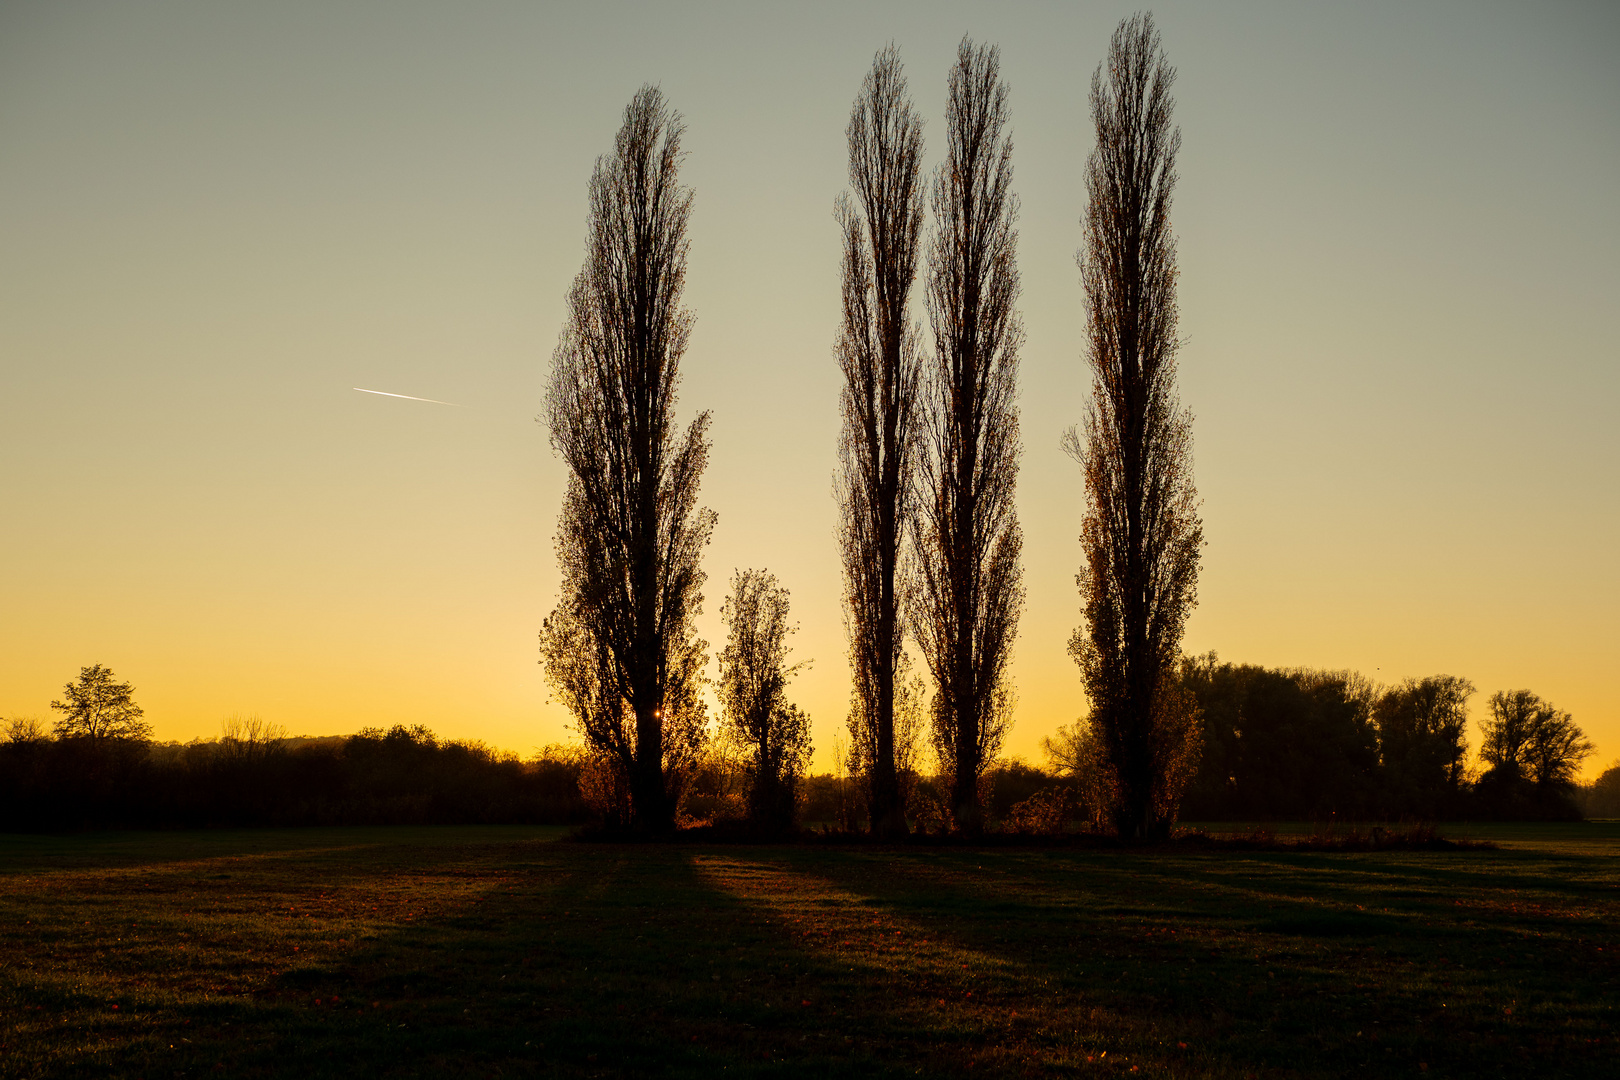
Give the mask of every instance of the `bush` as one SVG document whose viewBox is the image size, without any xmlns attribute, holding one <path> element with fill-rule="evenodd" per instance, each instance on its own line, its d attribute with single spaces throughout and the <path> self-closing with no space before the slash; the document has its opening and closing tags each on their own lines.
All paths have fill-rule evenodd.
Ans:
<svg viewBox="0 0 1620 1080">
<path fill-rule="evenodd" d="M 1073 789 L 1065 786 L 1052 786 L 1042 789 L 1011 808 L 1004 822 L 1006 830 L 1017 833 L 1057 837 L 1066 833 L 1070 822 L 1081 814 L 1079 800 Z"/>
</svg>

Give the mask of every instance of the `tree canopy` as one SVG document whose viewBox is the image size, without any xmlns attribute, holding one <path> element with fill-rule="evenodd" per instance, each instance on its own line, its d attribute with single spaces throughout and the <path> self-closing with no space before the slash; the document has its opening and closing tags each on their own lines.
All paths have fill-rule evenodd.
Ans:
<svg viewBox="0 0 1620 1080">
<path fill-rule="evenodd" d="M 143 718 L 145 712 L 133 699 L 133 685 L 119 682 L 111 670 L 98 663 L 81 669 L 79 676 L 65 686 L 62 699 L 50 702 L 50 707 L 62 714 L 55 723 L 56 736 L 64 738 L 115 739 L 142 741 L 150 739 L 152 728 Z"/>
</svg>

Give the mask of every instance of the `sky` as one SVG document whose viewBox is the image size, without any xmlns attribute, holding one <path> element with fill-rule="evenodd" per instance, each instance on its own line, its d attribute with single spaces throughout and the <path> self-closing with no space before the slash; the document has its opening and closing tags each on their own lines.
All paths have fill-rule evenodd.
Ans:
<svg viewBox="0 0 1620 1080">
<path fill-rule="evenodd" d="M 928 170 L 938 164 L 947 71 L 962 35 L 998 45 L 1011 100 L 1022 294 L 1020 513 L 1028 594 L 1013 671 L 1018 704 L 1005 752 L 1039 762 L 1041 740 L 1086 707 L 1066 643 L 1077 622 L 1081 478 L 1058 444 L 1088 400 L 1078 269 L 1089 81 L 1127 4 L 0 3 L 0 717 L 40 716 L 80 667 L 101 662 L 132 683 L 159 740 L 213 737 L 226 716 L 252 714 L 310 736 L 405 722 L 527 754 L 573 737 L 537 663 L 536 631 L 559 597 L 552 540 L 565 474 L 536 418 L 585 236 L 586 182 L 638 86 L 657 83 L 688 123 L 682 179 L 696 191 L 686 301 L 698 321 L 682 366 L 681 415 L 714 414 L 704 502 L 718 513 L 700 630 L 718 647 L 725 585 L 737 567 L 769 568 L 793 594 L 795 657 L 813 661 L 791 693 L 812 714 L 817 768 L 829 768 L 850 694 L 835 525 L 839 247 L 832 206 L 846 183 L 848 110 L 876 50 L 897 43 L 925 129 Z M 1608 3 L 1182 4 L 1153 7 L 1178 83 L 1181 397 L 1192 413 L 1207 546 L 1184 650 L 1252 664 L 1356 669 L 1384 684 L 1442 672 L 1472 679 L 1476 722 L 1490 692 L 1527 687 L 1570 712 L 1598 746 L 1588 776 L 1620 757 L 1620 423 L 1620 259 L 1620 8 Z M 360 394 L 355 386 L 454 404 Z"/>
</svg>

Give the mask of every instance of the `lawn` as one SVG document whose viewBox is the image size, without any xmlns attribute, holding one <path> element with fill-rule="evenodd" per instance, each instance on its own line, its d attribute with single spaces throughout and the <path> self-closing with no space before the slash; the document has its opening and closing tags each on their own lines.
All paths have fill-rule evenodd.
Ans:
<svg viewBox="0 0 1620 1080">
<path fill-rule="evenodd" d="M 1499 850 L 1325 854 L 1231 851 L 598 845 L 559 841 L 560 830 L 514 827 L 0 836 L 0 1074 L 7 1076 L 917 1076 L 1598 1075 L 1614 1068 L 1620 984 L 1620 824 L 1454 829 L 1500 842 Z"/>
</svg>

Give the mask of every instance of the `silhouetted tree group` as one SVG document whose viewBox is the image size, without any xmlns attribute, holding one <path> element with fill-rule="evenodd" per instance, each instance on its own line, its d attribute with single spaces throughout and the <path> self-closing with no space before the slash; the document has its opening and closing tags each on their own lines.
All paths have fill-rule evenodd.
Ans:
<svg viewBox="0 0 1620 1080">
<path fill-rule="evenodd" d="M 439 740 L 424 727 L 370 728 L 348 737 L 288 738 L 281 728 L 254 717 L 226 719 L 219 738 L 182 743 L 153 743 L 130 684 L 119 682 L 109 669 L 98 664 L 84 669 L 52 706 L 63 715 L 53 730 L 24 717 L 0 722 L 0 830 L 345 824 L 584 823 L 600 811 L 589 804 L 580 784 L 584 755 L 553 748 L 526 762 L 478 743 Z"/>
<path fill-rule="evenodd" d="M 1466 705 L 1475 688 L 1465 679 L 1440 674 L 1381 689 L 1357 672 L 1269 668 L 1218 662 L 1213 654 L 1182 662 L 1179 680 L 1201 712 L 1204 754 L 1185 797 L 1183 815 L 1198 820 L 1556 819 L 1581 816 L 1575 772 L 1591 748 L 1571 719 L 1526 690 L 1495 694 L 1481 724 L 1480 767 L 1469 768 Z M 1530 727 L 1541 723 L 1540 764 L 1532 764 Z"/>
<path fill-rule="evenodd" d="M 1590 748 L 1568 717 L 1525 692 L 1492 698 L 1482 776 L 1468 771 L 1464 730 L 1471 683 L 1443 675 L 1381 690 L 1350 672 L 1273 671 L 1182 658 L 1181 635 L 1196 600 L 1203 534 L 1192 468 L 1192 419 L 1177 395 L 1177 254 L 1171 214 L 1180 141 L 1170 90 L 1175 80 L 1151 14 L 1123 19 L 1090 83 L 1094 146 L 1086 165 L 1081 269 L 1092 392 L 1083 421 L 1062 442 L 1083 472 L 1081 625 L 1070 638 L 1090 712 L 1046 745 L 1067 782 L 1008 807 L 995 792 L 1011 774 L 996 758 L 1012 721 L 1011 657 L 1024 597 L 1015 492 L 1021 446 L 1016 396 L 1022 331 L 1009 101 L 996 48 L 962 40 L 947 78 L 944 158 L 925 184 L 923 131 L 895 45 L 878 51 L 854 101 L 846 131 L 849 189 L 835 204 L 842 245 L 841 321 L 834 350 L 842 378 L 836 493 L 852 692 L 838 775 L 800 783 L 809 752 L 808 717 L 784 699 L 787 592 L 765 571 L 739 571 L 725 609 L 730 638 L 720 657 L 721 743 L 709 744 L 701 698 L 707 655 L 691 626 L 702 602 L 699 556 L 716 520 L 695 501 L 708 449 L 706 412 L 678 437 L 671 415 L 691 317 L 680 304 L 691 193 L 676 182 L 682 122 L 653 87 L 643 88 L 627 108 L 613 153 L 599 160 L 592 181 L 586 264 L 573 288 L 544 418 L 571 474 L 557 533 L 564 596 L 542 632 L 543 663 L 591 751 L 581 781 L 608 821 L 649 833 L 673 829 L 683 808 L 707 821 L 744 816 L 757 828 L 787 829 L 801 811 L 798 790 L 841 826 L 895 839 L 918 827 L 976 834 L 991 817 L 1028 824 L 1084 810 L 1096 825 L 1134 842 L 1164 836 L 1183 809 L 1202 816 L 1445 815 L 1466 807 L 1551 813 L 1568 802 L 1574 766 Z M 918 753 L 925 714 L 940 776 L 923 776 Z M 910 303 L 922 267 L 927 333 Z M 933 681 L 930 700 L 907 647 L 915 644 Z"/>
<path fill-rule="evenodd" d="M 964 40 L 948 80 L 947 155 L 933 180 L 934 233 L 926 291 L 934 348 L 931 366 L 909 304 L 924 246 L 923 138 L 895 47 L 880 51 L 855 101 L 847 131 L 851 193 L 837 203 L 843 239 L 843 320 L 835 351 L 844 379 L 837 482 L 852 675 L 849 759 L 862 787 L 863 816 L 880 836 L 904 835 L 922 711 L 922 681 L 910 675 L 906 641 L 913 632 L 937 684 L 932 710 L 934 743 L 952 778 L 952 818 L 967 832 L 980 827 L 979 780 L 1010 724 L 1011 692 L 1006 676 L 1022 597 L 1019 530 L 1013 502 L 1019 446 L 1015 397 L 1020 325 L 1007 101 L 996 51 Z M 570 475 L 557 535 L 564 595 L 541 632 L 542 663 L 594 756 L 587 780 L 615 808 L 608 817 L 645 833 L 668 831 L 697 773 L 706 738 L 701 691 L 706 646 L 691 629 L 702 602 L 699 556 L 715 522 L 695 501 L 708 450 L 706 412 L 677 439 L 672 413 L 691 317 L 681 305 L 691 193 L 677 183 L 682 123 L 655 88 L 645 87 L 627 107 L 613 153 L 599 160 L 591 181 L 586 264 L 570 293 L 568 320 L 554 358 L 545 422 Z M 785 592 L 751 573 L 739 577 L 727 609 L 732 638 L 720 663 L 725 729 L 751 752 L 750 816 L 757 826 L 791 824 L 797 778 L 808 759 L 808 716 L 775 700 Z"/>
<path fill-rule="evenodd" d="M 1011 724 L 1013 692 L 1007 676 L 1024 597 L 1015 490 L 1021 448 L 1016 403 L 1020 319 L 1009 102 L 996 48 L 963 39 L 947 79 L 945 155 L 932 180 L 933 237 L 926 238 L 922 129 L 895 46 L 880 50 L 855 99 L 847 129 L 849 191 L 836 204 L 842 239 L 842 321 L 834 351 L 843 377 L 836 489 L 852 684 L 847 756 L 873 833 L 896 838 L 908 832 L 924 687 L 911 673 L 907 639 L 915 641 L 933 678 L 931 742 L 949 782 L 948 823 L 968 835 L 983 828 L 982 781 Z M 704 647 L 689 628 L 701 600 L 697 555 L 715 520 L 694 503 L 707 448 L 705 412 L 677 444 L 670 415 L 689 318 L 679 305 L 691 193 L 675 183 L 681 123 L 655 88 L 643 88 L 627 109 L 614 154 L 599 161 L 591 183 L 588 254 L 555 359 L 546 422 L 571 474 L 557 535 L 565 595 L 541 635 L 547 674 L 628 801 L 623 816 L 644 832 L 669 830 L 703 738 L 699 696 Z M 1198 755 L 1195 717 L 1174 676 L 1182 628 L 1194 600 L 1201 534 L 1191 473 L 1191 421 L 1175 396 L 1176 262 L 1169 216 L 1180 133 L 1170 125 L 1172 72 L 1149 15 L 1123 21 L 1090 87 L 1097 145 L 1088 164 L 1083 271 L 1094 392 L 1083 435 L 1071 430 L 1066 446 L 1083 468 L 1088 509 L 1081 537 L 1087 564 L 1079 579 L 1086 621 L 1071 643 L 1092 703 L 1093 762 L 1117 832 L 1138 841 L 1167 830 Z M 929 350 L 910 299 L 925 248 Z"/>
<path fill-rule="evenodd" d="M 34 719 L 0 720 L 0 830 L 342 824 L 629 824 L 629 792 L 622 772 L 589 748 L 549 748 L 527 762 L 477 743 L 441 741 L 423 727 L 370 728 L 348 737 L 295 738 L 256 717 L 230 717 L 217 739 L 155 744 L 137 730 L 91 736 L 72 717 L 81 696 L 70 689 L 56 705 L 65 715 L 54 731 Z M 1620 816 L 1620 764 L 1583 788 L 1574 779 L 1592 747 L 1571 716 L 1528 690 L 1494 693 L 1479 724 L 1479 761 L 1470 766 L 1465 706 L 1474 689 L 1466 679 L 1440 675 L 1381 688 L 1357 673 L 1225 664 L 1211 654 L 1183 661 L 1175 677 L 1198 719 L 1205 753 L 1184 797 L 1184 816 L 1197 820 L 1553 820 Z M 868 807 L 860 780 L 843 775 L 804 776 L 809 744 L 807 718 L 785 696 L 790 677 L 803 665 L 787 663 L 788 595 L 769 573 L 741 571 L 723 608 L 729 627 L 720 684 L 725 735 L 690 765 L 676 813 L 685 824 L 746 826 L 752 836 L 780 835 L 805 822 L 848 832 L 866 828 Z M 1015 761 L 993 763 L 979 775 L 981 825 L 1011 832 L 1058 834 L 1083 823 L 1112 833 L 1113 800 L 1094 727 L 1076 724 L 1046 741 L 1052 772 Z M 899 777 L 908 792 L 908 831 L 957 831 L 954 774 L 925 775 L 908 769 Z M 97 664 L 69 687 L 112 687 L 127 716 L 139 716 L 131 687 Z"/>
<path fill-rule="evenodd" d="M 132 738 L 59 737 L 18 731 L 0 740 L 0 830 L 418 824 L 583 824 L 597 815 L 580 790 L 581 754 L 555 750 L 526 762 L 475 743 L 440 741 L 424 728 L 369 729 L 352 736 L 311 739 L 270 738 L 255 744 L 227 737 L 188 743 L 154 743 Z"/>
<path fill-rule="evenodd" d="M 838 495 L 853 683 L 848 764 L 859 780 L 872 830 L 890 837 L 907 833 L 922 687 L 907 678 L 906 638 L 914 636 L 933 678 L 932 742 L 950 787 L 948 816 L 955 829 L 972 834 L 984 825 L 980 781 L 1011 724 L 1012 694 L 1007 675 L 1022 602 L 1021 537 L 1014 501 L 1018 463 L 1017 357 L 1023 331 L 1016 307 L 1019 289 L 1007 86 L 1000 80 L 998 50 L 963 40 L 947 79 L 946 152 L 932 183 L 933 237 L 928 248 L 926 298 L 933 349 L 929 356 L 908 307 L 923 243 L 922 130 L 894 46 L 880 51 L 854 104 L 848 129 L 850 195 L 837 205 L 844 238 L 843 323 L 836 351 L 844 378 Z"/>
<path fill-rule="evenodd" d="M 1494 693 L 1489 700 L 1480 757 L 1486 768 L 1474 787 L 1479 797 L 1503 816 L 1516 818 L 1549 816 L 1564 808 L 1570 795 L 1576 788 L 1576 770 L 1595 749 L 1567 711 L 1559 710 L 1527 689 Z M 1601 776 L 1591 789 L 1596 792 L 1604 782 Z"/>
<path fill-rule="evenodd" d="M 1170 93 L 1175 77 L 1150 14 L 1122 20 L 1089 84 L 1095 145 L 1086 163 L 1081 276 L 1092 392 L 1082 422 L 1062 440 L 1083 475 L 1081 624 L 1070 640 L 1090 712 L 1045 744 L 1059 775 L 996 759 L 1012 722 L 1011 659 L 1025 596 L 1015 492 L 1022 449 L 1017 404 L 1021 319 L 1009 97 L 996 48 L 962 40 L 946 79 L 944 158 L 925 181 L 923 129 L 895 46 L 879 51 L 854 100 L 846 132 L 849 189 L 835 204 L 842 249 L 841 320 L 833 351 L 842 377 L 836 494 L 852 693 L 837 776 L 808 778 L 810 717 L 788 700 L 788 591 L 766 570 L 737 571 L 722 610 L 729 636 L 718 658 L 719 739 L 711 736 L 706 705 L 708 646 L 696 633 L 706 579 L 701 557 L 717 522 L 698 496 L 710 449 L 708 411 L 677 423 L 680 371 L 694 319 L 683 303 L 693 191 L 679 183 L 684 123 L 655 86 L 637 91 L 590 179 L 584 263 L 570 290 L 541 419 L 569 474 L 555 538 L 562 592 L 539 637 L 541 662 L 584 747 L 528 761 L 404 726 L 331 739 L 295 741 L 257 721 L 232 720 L 217 741 L 157 745 L 130 686 L 95 664 L 65 688 L 55 729 L 13 720 L 0 747 L 0 813 L 6 826 L 595 820 L 613 829 L 658 835 L 690 822 L 745 822 L 756 834 L 788 832 L 807 817 L 896 839 L 915 829 L 974 835 L 993 823 L 1024 831 L 1054 831 L 1077 815 L 1131 842 L 1163 837 L 1177 818 L 1560 817 L 1574 812 L 1576 768 L 1593 749 L 1571 717 L 1526 690 L 1492 696 L 1477 770 L 1467 762 L 1468 680 L 1442 675 L 1380 689 L 1354 672 L 1273 670 L 1181 656 L 1182 631 L 1196 601 L 1203 534 L 1192 470 L 1192 418 L 1177 396 L 1177 255 L 1171 213 L 1180 140 Z M 910 303 L 921 268 L 927 332 Z M 926 727 L 939 775 L 920 767 Z M 914 644 L 933 683 L 930 697 L 907 647 Z M 1585 797 L 1608 799 L 1608 774 Z"/>
</svg>

